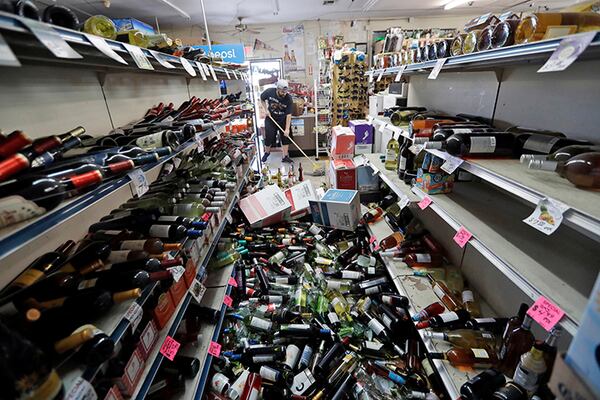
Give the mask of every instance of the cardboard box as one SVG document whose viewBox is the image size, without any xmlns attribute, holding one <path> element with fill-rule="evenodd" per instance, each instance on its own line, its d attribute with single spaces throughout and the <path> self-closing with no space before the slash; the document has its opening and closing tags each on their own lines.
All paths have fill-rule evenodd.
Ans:
<svg viewBox="0 0 600 400">
<path fill-rule="evenodd" d="M 137 349 L 143 360 L 147 360 L 156 343 L 158 339 L 158 330 L 154 321 L 151 319 L 143 330 L 140 335 L 140 339 L 138 344 Z"/>
<path fill-rule="evenodd" d="M 267 226 L 279 222 L 288 217 L 291 209 L 291 205 L 285 195 L 277 185 L 268 185 L 263 189 L 255 193 L 240 200 L 240 208 L 250 224 L 254 228 Z"/>
<path fill-rule="evenodd" d="M 448 193 L 452 192 L 454 181 L 454 175 L 449 175 L 444 172 L 438 173 L 434 173 L 424 172 L 422 168 L 419 168 L 417 174 L 416 183 L 415 185 L 426 193 L 431 194 L 437 194 Z"/>
<path fill-rule="evenodd" d="M 356 167 L 352 159 L 338 159 L 330 161 L 330 182 L 333 188 L 351 190 L 355 190 L 357 186 L 357 180 Z"/>
<path fill-rule="evenodd" d="M 360 217 L 360 204 L 358 191 L 354 190 L 329 189 L 321 199 L 317 201 L 309 201 L 311 209 L 312 218 L 315 223 L 343 230 L 354 231 L 358 225 Z"/>
<path fill-rule="evenodd" d="M 565 358 L 566 363 L 578 374 L 596 396 L 595 398 L 600 398 L 600 308 L 600 274 L 599 274 L 591 293 L 576 334 L 571 342 Z M 572 395 L 571 399 L 578 399 L 580 398 Z"/>
<path fill-rule="evenodd" d="M 560 354 L 556 358 L 548 386 L 556 397 L 556 400 L 591 400 L 600 398 L 600 392 L 593 393 L 592 390 L 582 379 L 565 361 Z M 595 362 L 588 366 L 598 369 L 598 363 Z M 589 355 L 594 356 L 593 353 Z"/>
<path fill-rule="evenodd" d="M 174 306 L 177 307 L 182 299 L 186 293 L 188 288 L 186 284 L 185 279 L 182 274 L 178 282 L 174 282 L 169 289 L 169 293 Z"/>
<path fill-rule="evenodd" d="M 157 305 L 154 309 L 154 320 L 156 323 L 158 329 L 161 330 L 167 323 L 171 317 L 175 309 L 171 297 L 168 293 L 162 293 L 159 297 Z"/>
<path fill-rule="evenodd" d="M 374 139 L 373 130 L 373 126 L 366 120 L 350 120 L 349 123 L 349 127 L 353 132 L 355 136 L 355 145 L 366 144 L 373 144 Z"/>
<path fill-rule="evenodd" d="M 128 396 L 132 395 L 143 373 L 144 369 L 145 363 L 137 349 L 132 353 L 131 357 L 125 367 L 125 371 L 122 377 L 119 379 L 117 384 L 123 395 Z"/>
<path fill-rule="evenodd" d="M 311 182 L 309 181 L 304 181 L 285 190 L 284 193 L 291 206 L 291 211 L 288 219 L 291 220 L 297 219 L 310 213 L 310 209 L 309 200 L 317 200 L 317 196 Z"/>
<path fill-rule="evenodd" d="M 347 127 L 343 127 L 338 125 L 332 128 L 331 145 L 330 153 L 332 159 L 349 159 L 353 158 L 354 154 L 355 140 L 355 136 L 351 129 Z"/>
<path fill-rule="evenodd" d="M 367 165 L 367 160 L 365 157 L 361 156 L 359 157 L 355 157 L 354 162 L 356 166 L 357 172 L 357 189 L 360 193 L 377 192 L 379 189 L 379 177 L 373 174 L 373 170 Z"/>
</svg>

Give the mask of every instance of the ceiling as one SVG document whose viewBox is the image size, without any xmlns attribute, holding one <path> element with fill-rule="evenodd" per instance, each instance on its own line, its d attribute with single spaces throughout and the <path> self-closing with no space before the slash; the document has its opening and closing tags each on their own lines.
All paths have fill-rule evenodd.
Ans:
<svg viewBox="0 0 600 400">
<path fill-rule="evenodd" d="M 390 19 L 399 17 L 472 14 L 481 14 L 506 10 L 526 10 L 546 6 L 550 8 L 559 8 L 577 2 L 573 0 L 532 0 L 528 1 L 518 0 L 476 0 L 447 11 L 442 8 L 450 0 L 327 0 L 334 3 L 330 5 L 324 5 L 324 0 L 204 0 L 209 26 L 230 26 L 238 23 L 237 17 L 243 17 L 243 22 L 249 24 L 263 24 L 307 20 L 318 20 Z M 103 4 L 105 0 L 54 0 L 55 3 L 71 6 L 82 14 L 104 14 L 114 17 L 132 16 L 146 22 L 154 24 L 154 19 L 158 17 L 159 23 L 187 25 L 194 24 L 202 24 L 201 0 L 166 0 L 191 16 L 191 21 L 184 18 L 162 0 L 109 0 L 111 4 L 108 10 Z M 51 3 L 53 0 L 43 0 L 42 3 Z M 280 10 L 275 13 L 276 7 Z"/>
</svg>

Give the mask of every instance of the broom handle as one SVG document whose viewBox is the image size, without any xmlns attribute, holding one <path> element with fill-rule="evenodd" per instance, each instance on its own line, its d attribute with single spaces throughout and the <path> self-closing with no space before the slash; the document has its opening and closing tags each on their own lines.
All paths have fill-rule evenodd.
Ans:
<svg viewBox="0 0 600 400">
<path fill-rule="evenodd" d="M 298 145 L 289 135 L 288 138 L 294 145 L 303 155 L 309 162 L 313 163 L 313 162 Z M 276 122 L 270 114 L 269 113 L 269 117 L 281 131 L 283 133 L 285 132 L 283 128 Z"/>
</svg>

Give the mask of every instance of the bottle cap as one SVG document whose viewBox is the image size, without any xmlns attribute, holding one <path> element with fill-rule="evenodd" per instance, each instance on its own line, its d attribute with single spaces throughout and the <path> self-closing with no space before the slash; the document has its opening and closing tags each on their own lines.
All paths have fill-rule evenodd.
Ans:
<svg viewBox="0 0 600 400">
<path fill-rule="evenodd" d="M 74 333 L 67 337 L 55 342 L 54 347 L 55 351 L 59 354 L 61 354 L 65 352 L 78 347 L 94 337 L 94 328 L 86 328 L 82 330 Z"/>
<path fill-rule="evenodd" d="M 542 160 L 547 158 L 547 156 L 545 155 L 525 154 L 524 154 L 520 156 L 520 163 L 527 164 L 532 160 L 537 160 L 535 159 Z"/>
<path fill-rule="evenodd" d="M 442 332 L 426 331 L 425 330 L 424 335 L 427 337 L 438 340 L 445 340 L 446 338 L 446 334 Z"/>
<path fill-rule="evenodd" d="M 42 314 L 41 313 L 38 309 L 32 308 L 27 310 L 25 315 L 27 320 L 27 321 L 32 322 L 38 321 Z"/>
<path fill-rule="evenodd" d="M 548 171 L 555 171 L 558 165 L 558 162 L 554 161 L 544 160 L 534 159 L 529 162 L 528 167 L 531 169 L 538 169 Z"/>
</svg>

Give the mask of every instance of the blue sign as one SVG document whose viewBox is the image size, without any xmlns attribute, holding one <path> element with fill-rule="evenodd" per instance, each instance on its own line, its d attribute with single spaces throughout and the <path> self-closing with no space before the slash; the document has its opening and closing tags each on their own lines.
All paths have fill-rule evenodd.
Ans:
<svg viewBox="0 0 600 400">
<path fill-rule="evenodd" d="M 217 57 L 221 58 L 224 62 L 237 63 L 242 63 L 245 61 L 244 48 L 243 44 L 239 43 L 234 44 L 226 44 L 212 45 L 212 54 L 209 54 L 209 48 L 207 45 L 203 45 L 193 46 L 195 48 L 200 48 L 204 50 L 208 54 L 212 57 Z"/>
</svg>

